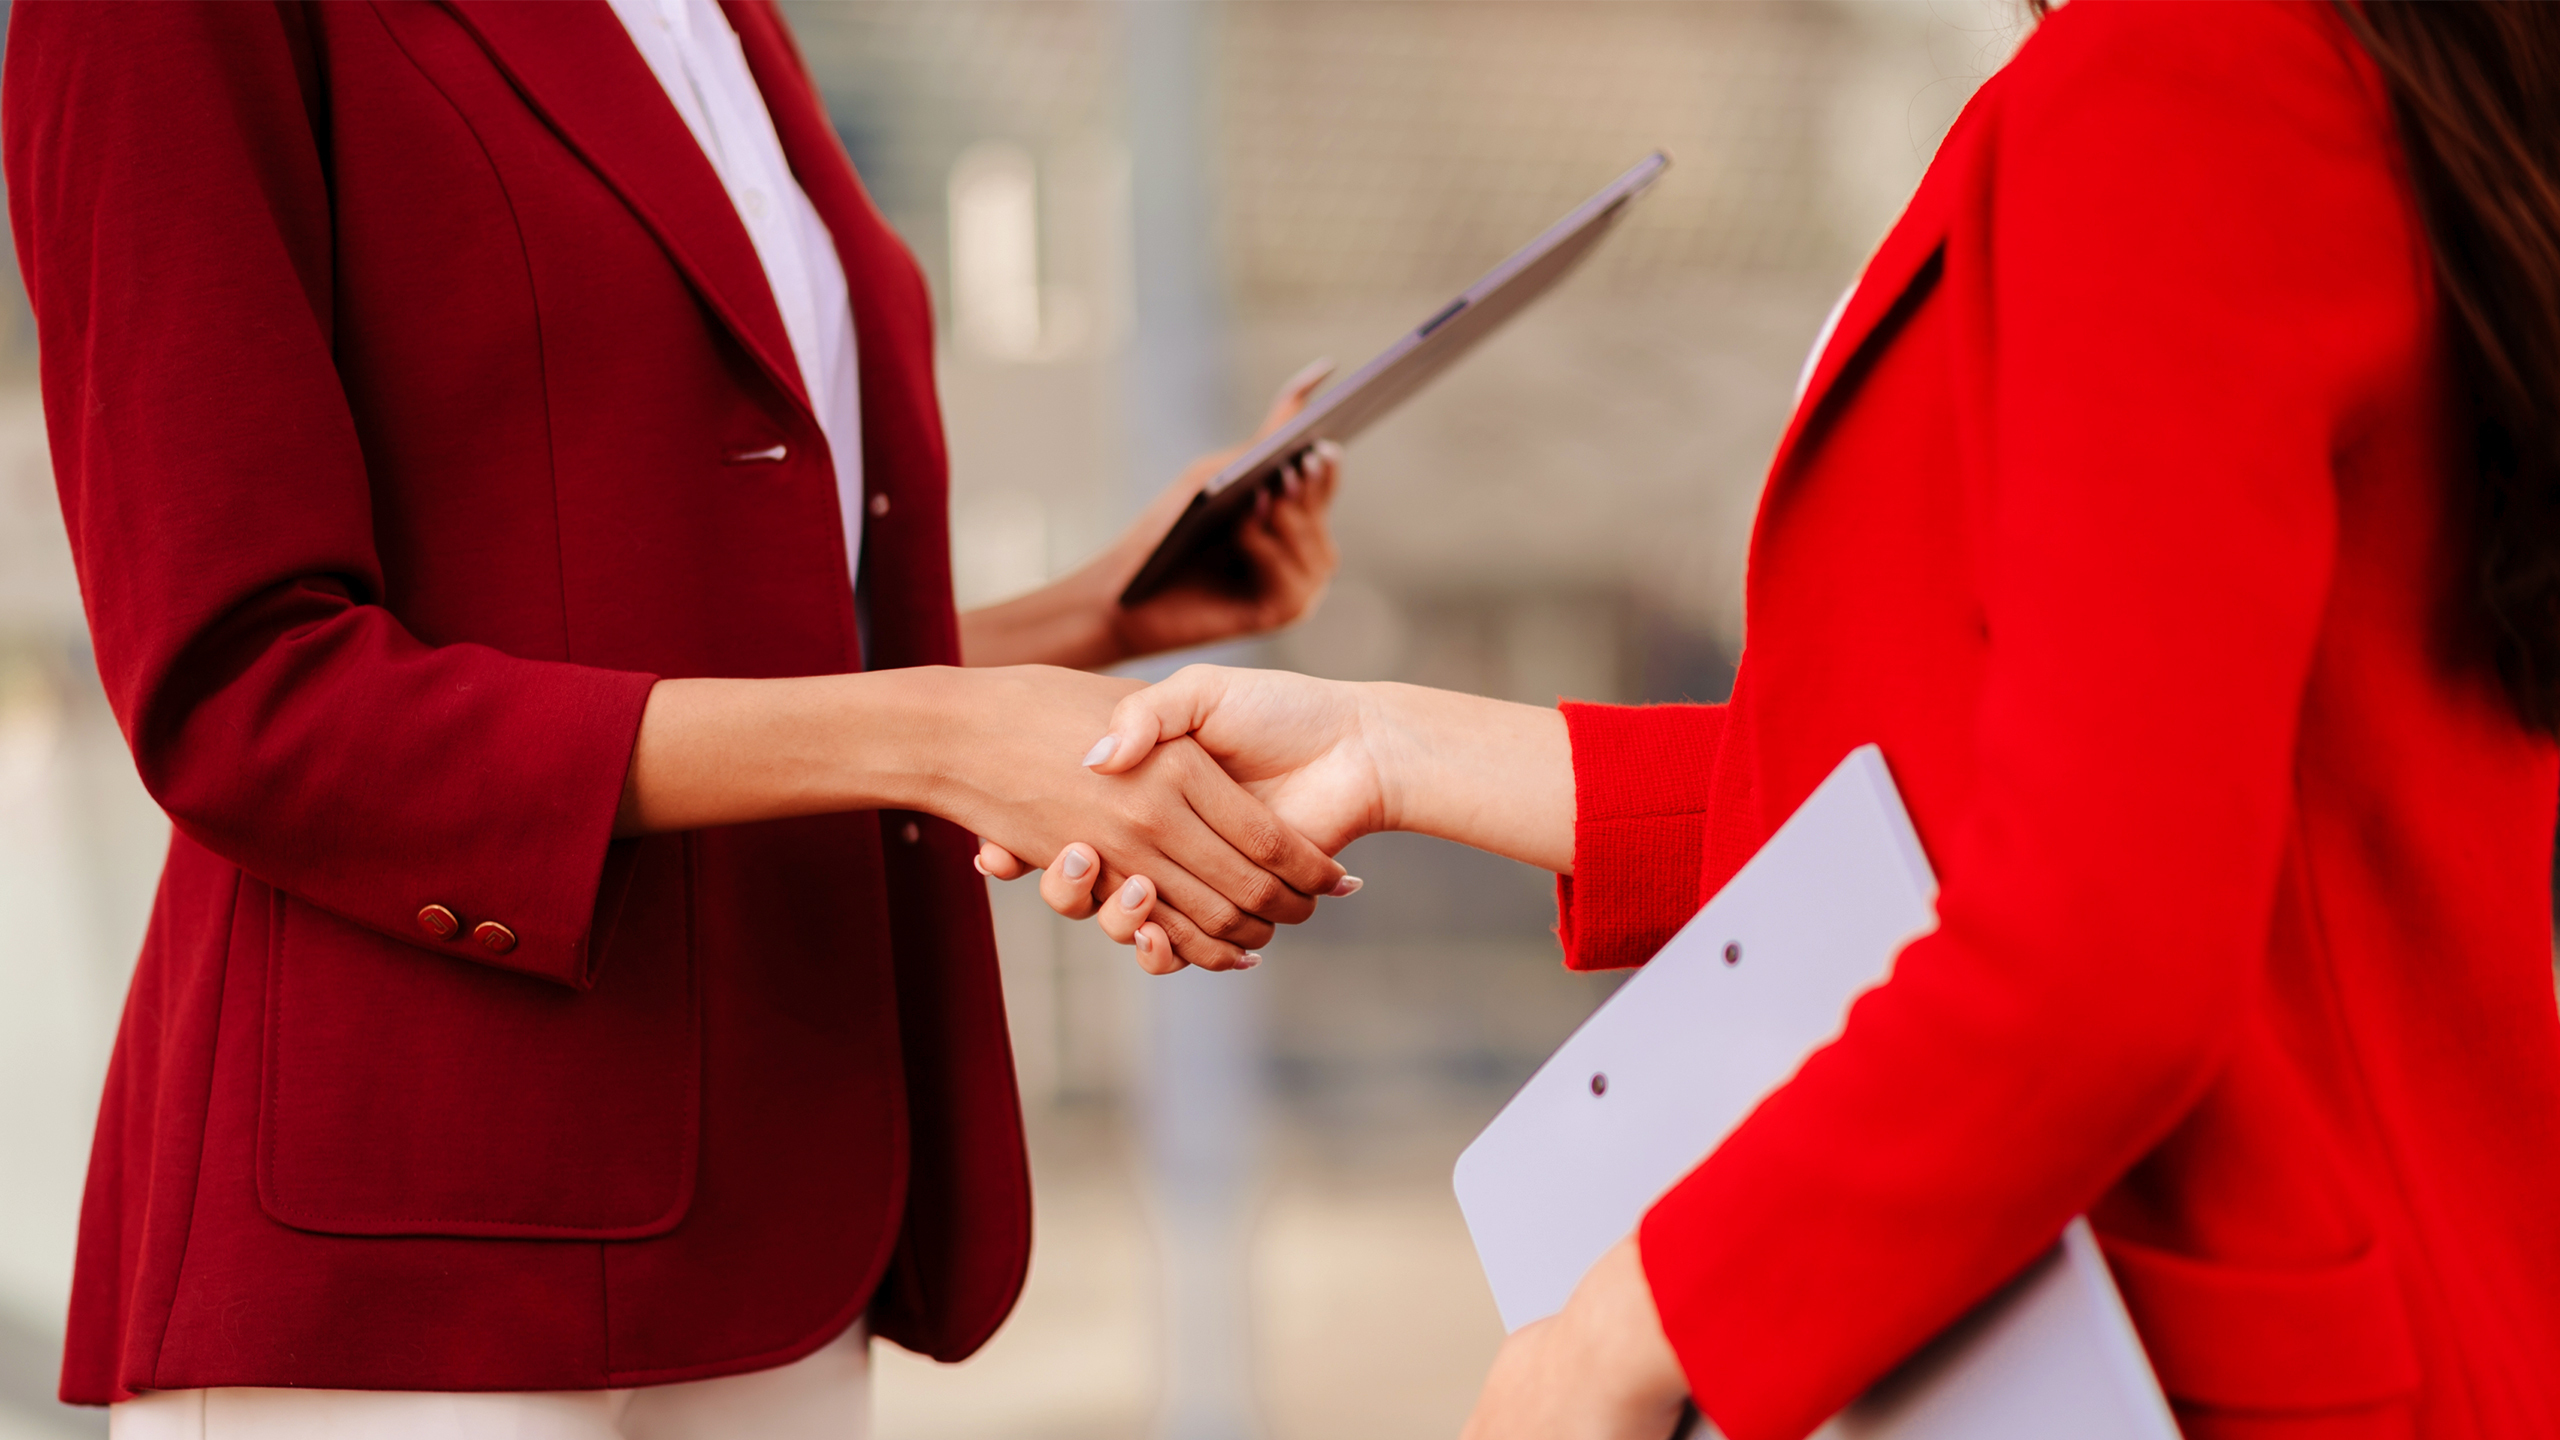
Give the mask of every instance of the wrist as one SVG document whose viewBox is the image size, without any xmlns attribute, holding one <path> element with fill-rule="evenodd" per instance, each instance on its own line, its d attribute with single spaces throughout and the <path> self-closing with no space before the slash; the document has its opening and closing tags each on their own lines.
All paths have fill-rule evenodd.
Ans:
<svg viewBox="0 0 2560 1440">
<path fill-rule="evenodd" d="M 1059 578 L 1049 588 L 1060 619 L 1056 627 L 1063 658 L 1048 662 L 1086 670 L 1102 669 L 1131 658 L 1133 652 L 1125 631 L 1126 613 L 1117 603 L 1118 587 L 1111 568 L 1096 559 Z"/>
<path fill-rule="evenodd" d="M 1688 1397 L 1687 1379 L 1662 1327 L 1636 1239 L 1631 1235 L 1596 1262 L 1564 1312 L 1577 1346 L 1602 1381 L 1602 1389 L 1634 1412 L 1673 1411 Z"/>
<path fill-rule="evenodd" d="M 1132 654 L 1123 626 L 1125 614 L 1116 603 L 1116 594 L 1099 564 L 1089 564 L 1025 595 L 966 612 L 960 617 L 965 665 L 977 668 L 1043 663 L 1089 670 L 1115 665 Z"/>
<path fill-rule="evenodd" d="M 1417 725 L 1416 707 L 1427 703 L 1432 692 L 1418 687 L 1391 682 L 1347 682 L 1360 735 L 1375 775 L 1382 831 L 1408 830 L 1421 811 L 1416 791 L 1428 783 L 1421 774 L 1430 754 Z"/>
<path fill-rule="evenodd" d="M 878 808 L 905 809 L 949 817 L 968 753 L 980 742 L 974 732 L 984 706 L 972 702 L 981 676 L 958 666 L 911 667 L 842 678 L 868 682 L 858 703 L 847 703 L 834 715 L 835 723 L 857 731 L 829 749 L 828 757 L 839 783 L 848 794 L 860 793 Z"/>
</svg>

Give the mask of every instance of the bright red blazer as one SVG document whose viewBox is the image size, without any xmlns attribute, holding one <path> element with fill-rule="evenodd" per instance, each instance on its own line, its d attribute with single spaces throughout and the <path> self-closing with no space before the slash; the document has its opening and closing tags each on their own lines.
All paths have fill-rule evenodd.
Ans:
<svg viewBox="0 0 2560 1440">
<path fill-rule="evenodd" d="M 1941 878 L 1940 921 L 1789 1082 L 1649 1213 L 1640 1237 L 1655 1299 L 1702 1407 L 1736 1440 L 1799 1437 L 2025 1264 L 2077 1212 L 2092 1214 L 2160 1378 L 2194 1437 L 2560 1436 L 2560 1010 L 2555 1010 L 2549 867 L 2560 759 L 2506 704 L 2466 611 L 2467 421 L 2380 78 L 2326 5 L 2075 3 L 2055 13 L 1970 106 L 1858 287 L 1771 471 L 1748 567 L 1748 644 L 1728 706 L 1570 710 L 1581 815 L 1562 931 L 1578 966 L 1637 964 L 1703 901 L 1854 745 L 1880 741 Z"/>
<path fill-rule="evenodd" d="M 868 1309 L 881 1334 L 943 1358 L 973 1350 L 1007 1313 L 1028 1253 L 1027 1181 L 989 924 L 967 836 L 926 816 L 866 813 L 617 842 L 609 834 L 643 700 L 655 676 L 784 676 L 956 661 L 929 305 L 916 268 L 867 200 L 771 7 L 739 0 L 729 10 L 796 174 L 831 231 L 851 289 L 861 360 L 870 654 L 863 655 L 828 457 L 757 258 L 711 168 L 605 4 L 18 5 L 6 54 L 5 137 L 11 220 L 38 323 L 52 449 L 102 676 L 146 782 L 177 827 L 111 1067 L 84 1209 L 63 1394 L 74 1402 L 212 1385 L 499 1389 L 627 1386 L 749 1370 L 805 1354 Z"/>
</svg>

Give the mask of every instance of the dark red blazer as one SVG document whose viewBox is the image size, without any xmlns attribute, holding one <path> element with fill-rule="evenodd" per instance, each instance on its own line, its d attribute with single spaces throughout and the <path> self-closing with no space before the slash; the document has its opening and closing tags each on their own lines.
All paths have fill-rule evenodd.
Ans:
<svg viewBox="0 0 2560 1440">
<path fill-rule="evenodd" d="M 2505 704 L 2465 611 L 2467 426 L 2380 80 L 2326 5 L 2074 3 L 2055 13 L 1974 100 L 1856 291 L 1771 472 L 1748 567 L 1748 644 L 1729 706 L 1570 710 L 1581 815 L 1562 931 L 1579 966 L 1642 961 L 1858 743 L 1880 741 L 1941 878 L 1940 920 L 1803 1069 L 1649 1213 L 1640 1236 L 1655 1298 L 1703 1408 L 1735 1440 L 1799 1437 L 2091 1212 L 2162 1382 L 2194 1437 L 2560 1436 L 2560 1011 L 2555 1004 L 2548 870 L 2560 757 Z"/>
<path fill-rule="evenodd" d="M 865 198 L 777 15 L 757 0 L 729 8 L 793 169 L 834 236 L 856 310 L 868 497 L 863 575 L 874 652 L 861 655 L 829 459 L 755 254 L 711 168 L 605 4 L 18 5 L 8 43 L 4 131 L 11 220 L 40 332 L 46 417 L 101 672 L 144 779 L 177 827 L 108 1079 L 84 1210 L 63 1395 L 99 1403 L 142 1389 L 223 1385 L 492 1389 L 626 1386 L 748 1370 L 797 1357 L 869 1310 L 881 1334 L 943 1358 L 975 1348 L 1009 1309 L 1028 1251 L 1025 1168 L 988 919 L 965 834 L 922 816 L 858 814 L 619 842 L 608 838 L 635 729 L 653 676 L 783 676 L 956 661 L 929 308 L 917 269 Z"/>
</svg>

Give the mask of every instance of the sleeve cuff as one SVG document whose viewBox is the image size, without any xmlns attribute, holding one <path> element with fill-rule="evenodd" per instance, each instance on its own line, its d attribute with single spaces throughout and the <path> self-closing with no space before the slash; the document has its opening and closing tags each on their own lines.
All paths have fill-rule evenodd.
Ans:
<svg viewBox="0 0 2560 1440">
<path fill-rule="evenodd" d="M 545 795 L 524 794 L 519 829 L 493 837 L 488 854 L 498 865 L 473 865 L 449 873 L 439 893 L 449 893 L 467 920 L 456 942 L 475 941 L 481 922 L 495 922 L 512 935 L 503 951 L 483 941 L 460 946 L 472 959 L 584 990 L 595 984 L 601 925 L 608 928 L 630 881 L 629 846 L 615 846 L 613 833 L 639 724 L 655 675 L 564 667 L 555 684 L 540 694 L 539 730 L 551 738 L 559 763 Z"/>
<path fill-rule="evenodd" d="M 1562 706 L 1572 746 L 1577 808 L 1573 875 L 1558 878 L 1558 933 L 1568 969 L 1593 970 L 1639 966 L 1704 903 L 1701 885 L 1717 759 L 1729 711 L 1722 705 L 1617 706 L 1568 703 Z"/>
</svg>

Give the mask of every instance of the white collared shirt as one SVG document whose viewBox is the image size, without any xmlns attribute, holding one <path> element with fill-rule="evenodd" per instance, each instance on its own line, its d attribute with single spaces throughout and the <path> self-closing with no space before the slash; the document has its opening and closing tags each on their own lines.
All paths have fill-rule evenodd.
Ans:
<svg viewBox="0 0 2560 1440">
<path fill-rule="evenodd" d="M 849 571 L 859 570 L 864 502 L 857 359 L 847 283 L 830 234 L 793 175 L 733 29 L 713 0 L 608 0 L 719 177 L 754 247 L 784 325 L 801 378 L 832 456 Z"/>
</svg>

